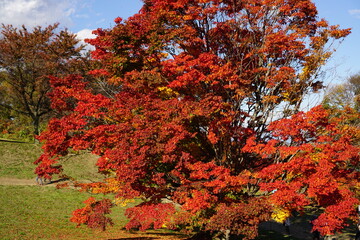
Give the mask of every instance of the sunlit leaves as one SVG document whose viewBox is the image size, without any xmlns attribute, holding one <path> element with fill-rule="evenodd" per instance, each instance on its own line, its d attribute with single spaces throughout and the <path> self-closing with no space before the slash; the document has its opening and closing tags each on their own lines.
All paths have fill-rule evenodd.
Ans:
<svg viewBox="0 0 360 240">
<path fill-rule="evenodd" d="M 93 228 L 99 228 L 103 230 L 105 230 L 107 225 L 113 225 L 112 220 L 104 215 L 112 213 L 111 212 L 110 207 L 113 205 L 109 199 L 105 199 L 100 201 L 95 200 L 95 198 L 91 197 L 85 201 L 83 202 L 87 205 L 84 208 L 75 210 L 71 219 L 69 219 L 73 222 L 77 223 L 78 225 L 82 224 L 86 224 L 88 227 Z"/>
<path fill-rule="evenodd" d="M 141 230 L 145 230 L 151 228 L 157 229 L 161 228 L 169 222 L 175 212 L 175 208 L 174 208 L 173 204 L 167 203 L 160 203 L 158 204 L 141 204 L 138 206 L 127 209 L 125 214 L 130 220 L 126 227 L 128 230 L 133 228 L 137 228 Z"/>
<path fill-rule="evenodd" d="M 324 207 L 324 211 L 318 218 L 322 219 L 315 222 L 314 229 L 318 230 L 323 234 L 332 234 L 346 224 L 346 219 L 355 215 L 355 205 L 359 203 L 356 193 L 352 191 L 357 184 L 355 179 L 359 179 L 359 173 L 357 167 L 359 163 L 359 146 L 354 132 L 343 131 L 347 117 L 333 117 L 328 112 L 319 106 L 306 113 L 299 113 L 288 119 L 283 119 L 272 123 L 269 127 L 274 139 L 265 143 L 256 144 L 253 140 L 249 140 L 244 150 L 256 152 L 264 158 L 276 158 L 278 163 L 264 167 L 256 176 L 265 180 L 260 185 L 263 191 L 271 192 L 270 201 L 276 206 L 292 209 L 299 209 L 309 204 L 313 204 Z M 337 214 L 341 210 L 343 214 Z M 321 222 L 326 220 L 327 224 Z M 359 131 L 358 127 L 355 132 Z"/>
</svg>

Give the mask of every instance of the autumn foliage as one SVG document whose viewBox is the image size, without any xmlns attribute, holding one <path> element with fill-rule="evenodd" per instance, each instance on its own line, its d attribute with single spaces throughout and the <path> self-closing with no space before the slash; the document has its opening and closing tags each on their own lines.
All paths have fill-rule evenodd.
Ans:
<svg viewBox="0 0 360 240">
<path fill-rule="evenodd" d="M 330 233 L 341 229 L 355 213 L 355 205 L 359 203 L 356 193 L 359 189 L 359 147 L 358 143 L 359 129 L 350 125 L 341 117 L 330 114 L 320 106 L 306 112 L 298 112 L 304 95 L 323 87 L 315 76 L 331 54 L 330 43 L 346 36 L 350 32 L 328 24 L 325 20 L 318 20 L 316 8 L 310 0 L 248 0 L 244 1 L 212 0 L 146 0 L 141 11 L 125 21 L 118 18 L 113 29 L 96 29 L 97 38 L 87 41 L 96 47 L 91 56 L 102 66 L 91 73 L 106 80 L 112 90 L 110 95 L 93 91 L 81 77 L 73 75 L 62 78 L 52 78 L 52 107 L 63 113 L 63 117 L 51 120 L 47 129 L 39 139 L 44 142 L 44 153 L 37 162 L 36 173 L 47 178 L 61 172 L 60 159 L 70 150 L 88 150 L 99 156 L 97 167 L 110 181 L 82 185 L 84 189 L 94 192 L 113 193 L 117 199 L 141 198 L 143 202 L 125 213 L 131 219 L 126 228 L 181 228 L 218 233 L 229 231 L 248 239 L 256 238 L 258 223 L 269 220 L 274 212 L 282 209 L 286 212 L 303 212 L 309 204 L 322 212 L 313 228 L 325 233 Z M 87 208 L 75 211 L 73 221 L 88 224 L 94 213 Z"/>
<path fill-rule="evenodd" d="M 79 66 L 83 61 L 80 53 L 84 48 L 76 38 L 75 34 L 70 33 L 67 29 L 61 30 L 58 29 L 59 24 L 54 24 L 43 28 L 39 26 L 29 29 L 24 26 L 17 28 L 11 25 L 4 25 L 0 26 L 0 107 L 1 112 L 0 118 L 4 118 L 4 112 L 9 112 L 5 119 L 9 125 L 20 125 L 22 129 L 28 124 L 32 126 L 34 136 L 39 135 L 41 123 L 46 123 L 52 112 L 47 94 L 50 90 L 49 75 L 62 76 L 72 73 L 80 73 Z"/>
<path fill-rule="evenodd" d="M 87 205 L 84 208 L 75 210 L 73 213 L 73 217 L 70 220 L 73 222 L 77 223 L 78 225 L 82 224 L 86 224 L 88 227 L 93 228 L 99 228 L 105 230 L 105 229 L 108 224 L 112 225 L 113 224 L 110 218 L 106 217 L 105 214 L 109 214 L 111 213 L 110 209 L 112 205 L 111 201 L 108 199 L 101 200 L 99 201 L 95 200 L 95 198 L 91 197 L 85 201 L 83 202 Z"/>
</svg>

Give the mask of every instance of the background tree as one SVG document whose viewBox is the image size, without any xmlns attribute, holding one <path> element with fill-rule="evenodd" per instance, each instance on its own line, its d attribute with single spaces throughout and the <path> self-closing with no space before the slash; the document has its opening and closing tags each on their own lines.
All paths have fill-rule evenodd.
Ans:
<svg viewBox="0 0 360 240">
<path fill-rule="evenodd" d="M 45 142 L 43 155 L 38 159 L 36 173 L 48 178 L 61 171 L 58 161 L 71 149 L 79 150 L 87 149 L 100 156 L 96 166 L 109 177 L 103 182 L 81 185 L 90 192 L 114 193 L 119 202 L 138 197 L 143 199 L 143 203 L 126 211 L 130 221 L 126 228 L 160 228 L 165 222 L 168 227 L 207 231 L 219 235 L 229 232 L 250 239 L 256 237 L 258 224 L 269 219 L 280 207 L 287 211 L 304 211 L 306 205 L 318 206 L 324 219 L 338 219 L 325 226 L 318 223 L 313 227 L 325 233 L 333 232 L 344 226 L 345 220 L 355 214 L 354 206 L 358 201 L 354 195 L 358 174 L 353 167 L 359 160 L 356 146 L 353 146 L 352 136 L 338 130 L 339 119 L 330 119 L 326 110 L 317 107 L 309 113 L 297 113 L 303 96 L 323 86 L 315 79 L 319 70 L 332 53 L 326 47 L 336 40 L 344 37 L 350 32 L 330 25 L 324 20 L 318 20 L 315 5 L 309 0 L 249 0 L 243 1 L 211 0 L 146 0 L 140 12 L 124 22 L 118 17 L 115 28 L 95 31 L 98 37 L 88 41 L 96 47 L 92 55 L 102 67 L 90 72 L 104 79 L 114 90 L 112 94 L 96 93 L 78 76 L 50 79 L 54 89 L 51 93 L 52 107 L 67 114 L 61 118 L 51 120 L 47 129 L 40 137 Z M 75 211 L 72 221 L 95 227 L 97 220 L 102 227 L 109 221 L 102 214 L 108 213 L 109 203 L 90 199 L 85 208 Z M 310 164 L 304 173 L 301 169 L 301 163 L 305 158 Z M 344 214 L 334 216 L 339 208 L 344 209 Z M 332 157 L 342 155 L 336 163 Z M 314 182 L 307 180 L 308 175 Z M 317 191 L 323 188 L 328 191 Z"/>
<path fill-rule="evenodd" d="M 349 77 L 345 83 L 336 85 L 330 88 L 328 92 L 326 94 L 322 103 L 326 106 L 338 108 L 343 109 L 346 107 L 351 107 L 357 110 L 358 111 L 360 111 L 360 74 L 356 74 L 354 75 Z"/>
<path fill-rule="evenodd" d="M 49 76 L 51 75 L 58 76 L 73 73 L 78 73 L 75 62 L 80 58 L 80 52 L 84 46 L 77 45 L 79 42 L 74 35 L 66 30 L 57 30 L 58 24 L 54 24 L 43 28 L 39 26 L 30 31 L 24 26 L 18 29 L 10 25 L 2 25 L 0 41 L 0 108 L 2 112 L 10 111 L 10 122 L 14 122 L 22 117 L 22 124 L 25 125 L 29 122 L 33 127 L 33 134 L 38 135 L 41 121 L 45 119 L 46 115 L 51 112 L 50 102 L 46 94 L 50 91 Z"/>
</svg>

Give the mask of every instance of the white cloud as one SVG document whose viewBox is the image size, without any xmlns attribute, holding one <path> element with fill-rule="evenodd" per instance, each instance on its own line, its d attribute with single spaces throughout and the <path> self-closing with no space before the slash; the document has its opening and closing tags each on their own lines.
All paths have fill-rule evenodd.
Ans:
<svg viewBox="0 0 360 240">
<path fill-rule="evenodd" d="M 90 38 L 94 38 L 97 36 L 91 32 L 93 32 L 93 30 L 89 29 L 84 29 L 82 30 L 77 33 L 76 32 L 77 37 L 79 40 L 83 40 L 88 38 L 92 39 Z"/>
<path fill-rule="evenodd" d="M 350 9 L 352 10 L 348 10 L 349 14 L 355 16 L 356 18 L 360 18 L 360 9 Z"/>
<path fill-rule="evenodd" d="M 80 43 L 86 45 L 85 50 L 94 50 L 95 48 L 91 45 L 88 44 L 83 41 L 86 39 L 91 39 L 96 37 L 96 35 L 91 32 L 94 30 L 88 29 L 84 29 L 76 33 L 77 37 L 80 41 Z"/>
<path fill-rule="evenodd" d="M 72 22 L 71 17 L 75 14 L 76 10 L 77 1 L 71 0 L 4 0 L 0 0 L 0 23 L 7 24 L 11 24 L 18 27 L 24 24 L 28 27 L 34 27 L 32 26 L 43 25 L 41 26 L 52 24 L 56 22 L 60 22 L 61 24 L 66 26 L 71 25 Z"/>
</svg>

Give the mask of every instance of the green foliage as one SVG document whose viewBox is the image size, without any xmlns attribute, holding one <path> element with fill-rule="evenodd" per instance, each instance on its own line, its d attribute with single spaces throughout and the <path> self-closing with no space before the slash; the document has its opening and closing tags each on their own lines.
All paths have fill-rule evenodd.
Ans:
<svg viewBox="0 0 360 240">
<path fill-rule="evenodd" d="M 344 83 L 336 85 L 330 88 L 326 95 L 324 96 L 323 103 L 325 106 L 334 108 L 343 109 L 346 107 L 351 107 L 360 112 L 360 73 L 358 73 L 349 77 Z"/>
<path fill-rule="evenodd" d="M 31 119 L 26 116 L 22 115 L 18 115 L 18 117 L 11 117 L 11 119 L 4 119 L 0 120 L 0 137 L 2 138 L 27 142 L 33 142 L 34 140 L 33 129 Z M 39 129 L 43 129 L 42 125 Z M 43 125 L 45 124 L 40 124 Z"/>
</svg>

